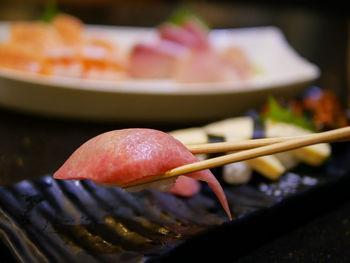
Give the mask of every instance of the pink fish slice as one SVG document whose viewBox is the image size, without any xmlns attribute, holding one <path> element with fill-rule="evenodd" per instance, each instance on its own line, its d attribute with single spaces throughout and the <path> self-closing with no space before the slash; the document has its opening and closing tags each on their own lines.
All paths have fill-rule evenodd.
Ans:
<svg viewBox="0 0 350 263">
<path fill-rule="evenodd" d="M 196 194 L 200 191 L 201 187 L 200 183 L 197 180 L 187 176 L 179 176 L 176 180 L 175 184 L 169 191 L 169 193 L 172 193 L 177 195 L 186 197 L 190 197 Z"/>
<path fill-rule="evenodd" d="M 54 178 L 67 180 L 78 179 L 88 179 L 98 183 L 114 185 L 122 185 L 160 176 L 169 170 L 182 165 L 199 161 L 183 144 L 170 135 L 160 131 L 151 129 L 136 129 L 126 129 L 107 132 L 97 136 L 91 139 L 78 148 L 58 170 L 54 174 Z M 217 196 L 219 200 L 230 220 L 232 219 L 225 194 L 221 186 L 212 173 L 208 170 L 205 170 L 185 175 L 191 178 L 207 182 Z"/>
<path fill-rule="evenodd" d="M 176 60 L 184 56 L 188 52 L 187 48 L 176 43 L 166 40 L 161 40 L 157 42 L 150 44 L 146 44 L 140 43 L 135 45 L 131 51 L 129 57 L 128 71 L 131 76 L 135 78 L 167 78 L 171 76 L 173 72 Z"/>
</svg>

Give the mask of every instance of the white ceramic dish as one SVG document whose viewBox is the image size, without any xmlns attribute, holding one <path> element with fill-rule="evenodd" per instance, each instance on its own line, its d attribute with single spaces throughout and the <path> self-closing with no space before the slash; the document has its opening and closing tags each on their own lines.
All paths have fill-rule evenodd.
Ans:
<svg viewBox="0 0 350 263">
<path fill-rule="evenodd" d="M 274 27 L 259 27 L 238 29 L 212 30 L 210 37 L 213 44 L 218 48 L 233 44 L 240 45 L 261 72 L 247 82 L 243 83 L 230 82 L 224 83 L 186 84 L 177 83 L 169 80 L 132 80 L 116 82 L 44 76 L 0 68 L 0 105 L 14 110 L 50 116 L 92 120 L 111 121 L 166 122 L 172 123 L 179 122 L 196 122 L 207 121 L 243 113 L 250 108 L 258 106 L 266 101 L 267 96 L 274 95 L 289 97 L 297 94 L 311 82 L 318 78 L 320 73 L 318 67 L 299 56 L 287 42 L 281 31 Z M 141 28 L 98 26 L 87 26 L 86 34 L 105 34 L 119 43 L 122 48 L 129 49 L 135 41 L 152 41 L 156 36 L 154 29 Z M 7 37 L 8 24 L 2 23 L 0 27 L 0 41 L 4 41 Z"/>
</svg>

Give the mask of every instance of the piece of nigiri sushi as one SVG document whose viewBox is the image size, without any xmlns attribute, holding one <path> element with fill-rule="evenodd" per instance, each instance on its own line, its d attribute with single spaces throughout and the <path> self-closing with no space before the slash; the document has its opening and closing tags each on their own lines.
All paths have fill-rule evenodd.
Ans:
<svg viewBox="0 0 350 263">
<path fill-rule="evenodd" d="M 151 129 L 143 129 L 135 128 L 133 129 L 126 129 L 107 132 L 92 138 L 77 149 L 54 175 L 55 179 L 88 179 L 98 183 L 120 185 L 138 181 L 147 178 L 160 176 L 170 169 L 186 164 L 199 161 L 183 144 L 170 135 L 160 131 Z M 222 188 L 217 180 L 209 170 L 205 170 L 185 175 L 195 179 L 207 182 L 217 196 L 230 219 L 231 215 L 225 194 Z"/>
</svg>

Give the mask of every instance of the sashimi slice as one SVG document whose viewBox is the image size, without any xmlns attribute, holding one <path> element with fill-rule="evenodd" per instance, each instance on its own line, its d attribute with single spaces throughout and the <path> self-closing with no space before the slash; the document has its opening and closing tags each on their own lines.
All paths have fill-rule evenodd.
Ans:
<svg viewBox="0 0 350 263">
<path fill-rule="evenodd" d="M 208 36 L 209 32 L 208 28 L 206 28 L 204 24 L 197 19 L 186 19 L 182 25 L 182 27 L 195 36 L 197 40 L 197 44 L 196 47 L 198 48 L 202 48 L 206 49 L 211 48 L 211 47 Z"/>
<path fill-rule="evenodd" d="M 180 26 L 173 24 L 169 23 L 165 23 L 158 27 L 158 31 L 160 38 L 168 40 L 174 42 L 192 49 L 206 49 L 210 48 L 208 37 L 208 32 L 198 21 L 194 20 L 187 20 Z"/>
<path fill-rule="evenodd" d="M 151 129 L 136 129 L 126 129 L 107 132 L 90 139 L 75 151 L 54 175 L 55 179 L 88 179 L 100 183 L 122 185 L 127 183 L 136 182 L 143 179 L 160 176 L 170 169 L 186 164 L 199 161 L 183 144 L 170 135 L 163 132 Z M 212 173 L 208 170 L 205 170 L 185 175 L 192 178 L 207 182 L 217 196 L 225 211 L 231 220 L 231 215 L 224 191 Z"/>
<path fill-rule="evenodd" d="M 197 45 L 197 41 L 196 36 L 184 29 L 175 25 L 169 24 L 164 24 L 159 27 L 158 30 L 160 37 L 160 38 L 177 43 L 184 46 L 191 47 L 191 48 L 196 46 Z"/>
<path fill-rule="evenodd" d="M 64 44 L 69 46 L 80 45 L 84 42 L 83 41 L 82 33 L 84 25 L 82 21 L 81 21 L 77 18 L 70 15 L 64 14 L 58 14 L 54 19 L 52 23 L 54 27 L 60 36 Z"/>
<path fill-rule="evenodd" d="M 177 61 L 176 66 L 174 72 L 173 78 L 180 82 L 192 83 L 197 82 L 217 82 L 234 81 L 242 79 L 238 74 L 235 68 L 231 66 L 221 57 L 212 50 L 197 50 L 192 52 L 187 56 L 182 59 Z"/>
<path fill-rule="evenodd" d="M 182 57 L 188 52 L 186 48 L 178 44 L 166 40 L 162 40 L 156 43 L 148 44 L 140 43 L 135 45 L 130 53 L 128 69 L 131 76 L 137 78 L 167 78 L 171 76 L 174 69 L 174 66 L 177 59 Z"/>
<path fill-rule="evenodd" d="M 16 22 L 10 25 L 10 39 L 9 43 L 18 44 L 24 44 L 36 49 L 39 51 L 44 51 L 49 48 L 56 47 L 62 45 L 62 41 L 59 35 L 55 29 L 49 24 L 41 22 Z"/>
<path fill-rule="evenodd" d="M 224 51 L 221 55 L 225 62 L 227 63 L 234 68 L 242 80 L 244 80 L 248 79 L 252 76 L 253 72 L 254 71 L 253 66 L 250 61 L 246 54 L 240 47 L 236 46 L 232 46 L 224 50 Z"/>
<path fill-rule="evenodd" d="M 36 49 L 32 49 L 31 46 L 24 45 L 18 44 L 20 43 L 10 44 L 5 43 L 0 45 L 0 66 L 14 69 L 21 70 L 38 73 L 46 73 L 43 68 L 44 62 L 44 58 Z"/>
</svg>

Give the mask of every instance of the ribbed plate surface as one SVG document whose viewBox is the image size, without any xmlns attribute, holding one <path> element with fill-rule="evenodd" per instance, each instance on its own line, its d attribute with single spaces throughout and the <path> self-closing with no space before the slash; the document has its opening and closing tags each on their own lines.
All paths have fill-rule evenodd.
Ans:
<svg viewBox="0 0 350 263">
<path fill-rule="evenodd" d="M 145 191 L 132 194 L 118 188 L 101 188 L 88 181 L 59 181 L 47 176 L 35 180 L 23 181 L 15 185 L 0 187 L 0 237 L 13 256 L 14 260 L 21 262 L 131 262 L 160 261 L 181 248 L 185 244 L 190 247 L 198 242 L 198 238 L 219 231 L 223 240 L 226 236 L 234 239 L 236 235 L 232 231 L 240 232 L 233 226 L 244 223 L 247 218 L 273 216 L 255 212 L 268 211 L 284 202 L 291 202 L 295 196 L 302 195 L 301 202 L 314 190 L 329 184 L 336 187 L 340 183 L 344 186 L 343 178 L 348 178 L 349 165 L 346 160 L 350 157 L 348 146 L 343 145 L 326 165 L 318 170 L 302 166 L 286 174 L 277 182 L 273 183 L 265 180 L 256 175 L 250 184 L 241 186 L 224 186 L 234 219 L 232 222 L 227 222 L 227 218 L 216 198 L 208 187 L 204 186 L 201 193 L 189 199 L 155 191 Z M 212 248 L 220 253 L 220 241 L 210 240 Z M 203 250 L 201 256 L 212 252 Z M 338 183 L 333 182 L 336 178 Z"/>
</svg>

